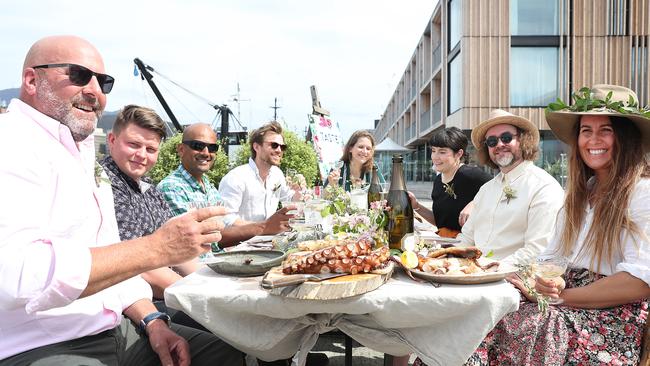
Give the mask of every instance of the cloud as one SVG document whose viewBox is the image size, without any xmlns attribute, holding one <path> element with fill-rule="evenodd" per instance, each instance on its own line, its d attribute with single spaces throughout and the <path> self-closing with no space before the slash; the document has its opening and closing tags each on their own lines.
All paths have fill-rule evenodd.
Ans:
<svg viewBox="0 0 650 366">
<path fill-rule="evenodd" d="M 312 1 L 306 0 L 232 1 L 172 0 L 150 1 L 117 0 L 99 3 L 75 0 L 48 1 L 42 0 L 11 4 L 0 15 L 0 26 L 4 34 L 0 81 L 0 89 L 19 86 L 23 57 L 30 45 L 38 38 L 53 34 L 76 34 L 93 42 L 104 56 L 108 73 L 116 77 L 117 83 L 109 98 L 108 109 L 115 110 L 128 103 L 146 104 L 164 114 L 148 86 L 133 74 L 133 58 L 138 57 L 169 78 L 217 104 L 228 104 L 237 112 L 233 96 L 239 82 L 242 101 L 239 105 L 243 122 L 253 128 L 273 117 L 273 109 L 269 108 L 277 97 L 282 108 L 277 111 L 289 125 L 303 131 L 311 109 L 310 84 L 318 87 L 323 107 L 331 111 L 333 119 L 339 122 L 345 139 L 357 128 L 373 128 L 373 121 L 382 114 L 418 42 L 435 6 L 435 1 L 423 0 L 398 1 L 346 0 Z M 204 102 L 184 92 L 159 76 L 153 77 L 179 119 L 189 122 L 201 121 L 212 122 L 217 112 Z"/>
</svg>

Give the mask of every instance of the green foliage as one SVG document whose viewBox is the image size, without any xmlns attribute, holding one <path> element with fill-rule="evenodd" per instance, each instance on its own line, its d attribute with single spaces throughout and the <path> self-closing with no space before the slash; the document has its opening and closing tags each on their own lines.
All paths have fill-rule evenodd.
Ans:
<svg viewBox="0 0 650 366">
<path fill-rule="evenodd" d="M 555 102 L 551 102 L 546 109 L 546 113 L 558 111 L 577 112 L 584 112 L 592 110 L 605 108 L 611 111 L 623 114 L 631 114 L 640 115 L 650 119 L 650 110 L 646 108 L 640 108 L 630 94 L 627 103 L 619 101 L 611 101 L 612 94 L 611 90 L 604 100 L 592 97 L 592 90 L 587 87 L 582 87 L 579 91 L 572 93 L 572 97 L 574 104 L 570 106 L 565 103 L 559 98 Z"/>
<path fill-rule="evenodd" d="M 280 168 L 285 174 L 290 168 L 303 175 L 309 187 L 312 187 L 318 173 L 317 156 L 311 143 L 306 142 L 296 135 L 294 132 L 285 130 L 283 133 L 284 141 L 287 145 L 287 149 L 284 153 Z M 237 152 L 235 159 L 235 166 L 246 164 L 251 156 L 250 147 L 250 140 Z"/>
<path fill-rule="evenodd" d="M 181 162 L 176 150 L 177 145 L 182 142 L 182 134 L 179 133 L 165 140 L 161 145 L 158 160 L 156 164 L 148 174 L 149 177 L 157 184 L 164 178 L 176 169 Z M 221 179 L 229 170 L 227 155 L 221 149 L 217 152 L 215 163 L 207 175 L 212 184 L 216 185 L 217 187 Z"/>
</svg>

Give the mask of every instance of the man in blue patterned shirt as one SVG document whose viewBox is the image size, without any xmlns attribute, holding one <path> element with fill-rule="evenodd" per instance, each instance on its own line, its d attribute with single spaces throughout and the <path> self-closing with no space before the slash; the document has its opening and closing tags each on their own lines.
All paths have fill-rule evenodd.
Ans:
<svg viewBox="0 0 650 366">
<path fill-rule="evenodd" d="M 178 215 L 187 211 L 191 202 L 206 202 L 212 205 L 219 205 L 223 203 L 219 192 L 205 175 L 214 165 L 218 148 L 217 137 L 209 124 L 198 123 L 187 126 L 183 132 L 182 143 L 178 145 L 177 149 L 181 162 L 178 168 L 159 183 L 158 188 L 163 194 L 174 214 Z M 224 220 L 226 227 L 221 233 L 222 239 L 219 244 L 223 246 L 233 245 L 257 235 L 274 234 L 288 230 L 287 221 L 293 216 L 285 214 L 293 207 L 287 207 L 278 211 L 267 219 L 260 222 L 247 222 L 234 215 L 227 215 Z"/>
</svg>

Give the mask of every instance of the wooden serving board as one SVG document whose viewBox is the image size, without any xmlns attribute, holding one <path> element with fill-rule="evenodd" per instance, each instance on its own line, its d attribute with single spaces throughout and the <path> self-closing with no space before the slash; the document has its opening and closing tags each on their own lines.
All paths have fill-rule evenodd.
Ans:
<svg viewBox="0 0 650 366">
<path fill-rule="evenodd" d="M 271 294 L 293 298 L 312 300 L 328 300 L 339 299 L 359 295 L 376 289 L 386 282 L 392 275 L 394 264 L 389 261 L 387 267 L 372 273 L 367 273 L 351 275 L 347 275 L 329 279 L 318 282 L 308 281 L 296 286 L 281 287 L 268 290 Z M 266 276 L 271 279 L 275 277 L 285 276 L 282 272 L 280 267 L 273 267 Z"/>
</svg>

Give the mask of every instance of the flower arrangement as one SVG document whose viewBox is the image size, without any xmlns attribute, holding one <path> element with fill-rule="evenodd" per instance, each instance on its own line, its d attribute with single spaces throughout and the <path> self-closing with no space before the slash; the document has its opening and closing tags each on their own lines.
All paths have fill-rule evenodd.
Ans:
<svg viewBox="0 0 650 366">
<path fill-rule="evenodd" d="M 306 180 L 303 175 L 290 169 L 286 177 L 286 181 L 288 186 L 295 190 L 297 189 L 301 194 L 300 202 L 301 201 L 305 202 L 313 199 L 314 195 L 312 191 L 307 188 Z"/>
<path fill-rule="evenodd" d="M 454 189 L 453 184 L 443 183 L 444 187 L 445 193 L 450 196 L 454 199 L 457 199 L 457 195 L 455 193 Z"/>
<path fill-rule="evenodd" d="M 511 187 L 508 185 L 507 185 L 503 187 L 503 193 L 504 193 L 507 204 L 509 204 L 510 200 L 516 198 L 516 190 Z"/>
<path fill-rule="evenodd" d="M 325 189 L 322 197 L 330 202 L 323 210 L 320 214 L 324 217 L 331 214 L 333 215 L 342 216 L 346 214 L 351 214 L 353 210 L 350 201 L 350 197 L 348 193 L 341 187 L 337 185 L 328 185 Z"/>
<path fill-rule="evenodd" d="M 385 199 L 380 201 L 371 202 L 368 212 L 355 212 L 351 214 L 342 215 L 334 217 L 333 234 L 353 234 L 357 235 L 368 234 L 374 239 L 377 245 L 384 245 L 387 241 L 387 235 L 385 228 L 388 222 L 388 216 L 386 212 L 390 210 Z"/>
<path fill-rule="evenodd" d="M 534 273 L 533 266 L 529 264 L 517 264 L 516 266 L 518 270 L 516 273 L 517 275 L 523 283 L 524 286 L 530 296 L 536 298 L 538 306 L 538 310 L 543 314 L 541 315 L 546 315 L 548 308 L 548 298 L 539 294 L 530 284 L 529 279 L 534 278 Z"/>
</svg>

